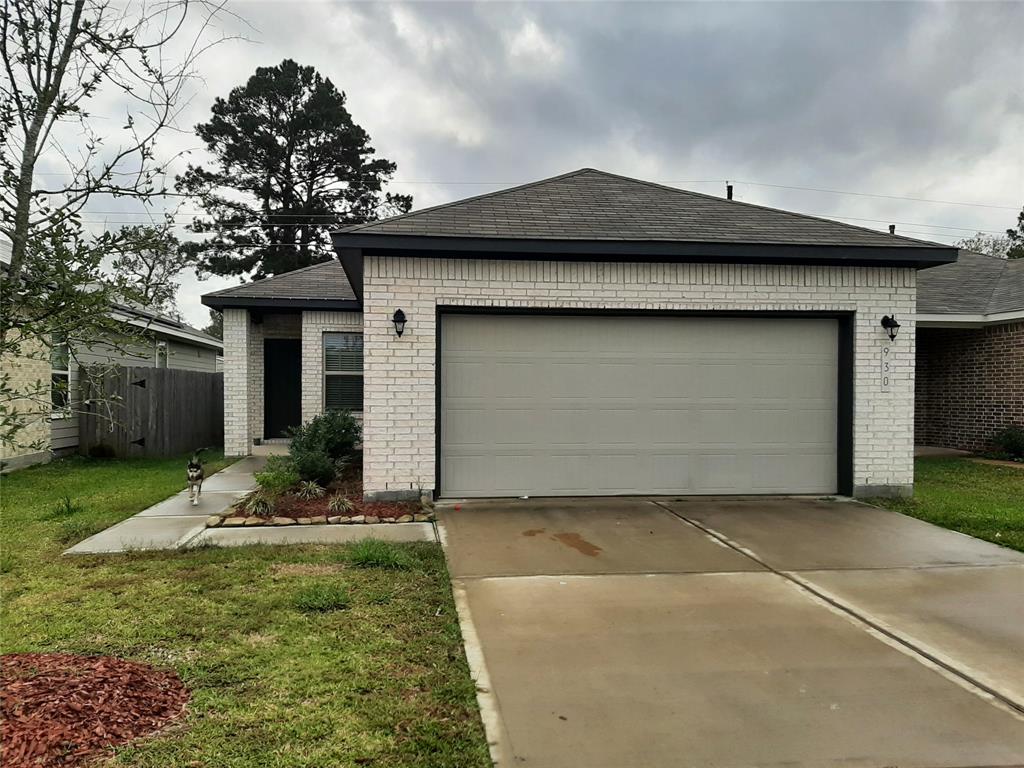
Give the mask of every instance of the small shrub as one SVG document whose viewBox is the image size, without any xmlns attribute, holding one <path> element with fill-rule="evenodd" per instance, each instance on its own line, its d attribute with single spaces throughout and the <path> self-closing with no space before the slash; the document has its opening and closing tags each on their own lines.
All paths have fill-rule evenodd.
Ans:
<svg viewBox="0 0 1024 768">
<path fill-rule="evenodd" d="M 349 411 L 328 411 L 289 431 L 292 454 L 307 452 L 323 452 L 333 460 L 344 458 L 351 454 L 361 439 L 361 426 Z"/>
<path fill-rule="evenodd" d="M 1003 428 L 993 437 L 992 442 L 998 452 L 1014 459 L 1024 459 L 1024 426 L 1012 424 Z"/>
<path fill-rule="evenodd" d="M 342 584 L 316 583 L 301 590 L 294 596 L 293 605 L 297 610 L 307 613 L 320 613 L 348 609 L 350 602 L 348 591 Z"/>
<path fill-rule="evenodd" d="M 243 501 L 241 507 L 248 514 L 261 517 L 269 517 L 273 514 L 276 504 L 276 500 L 273 495 L 263 490 L 258 490 L 249 494 Z"/>
<path fill-rule="evenodd" d="M 296 495 L 301 499 L 308 500 L 322 498 L 326 493 L 325 489 L 315 481 L 302 481 L 299 485 Z"/>
<path fill-rule="evenodd" d="M 260 488 L 272 494 L 284 493 L 297 485 L 301 479 L 292 459 L 286 456 L 270 456 L 264 470 L 255 474 L 255 479 Z"/>
<path fill-rule="evenodd" d="M 356 567 L 365 568 L 378 568 L 392 570 L 409 570 L 413 564 L 413 560 L 405 550 L 392 543 L 371 538 L 356 542 L 349 546 L 342 554 L 343 559 Z"/>
<path fill-rule="evenodd" d="M 330 457 L 324 451 L 303 449 L 299 450 L 292 448 L 292 457 L 297 473 L 302 480 L 315 482 L 323 486 L 328 485 L 335 477 L 335 466 Z"/>
<path fill-rule="evenodd" d="M 342 495 L 338 494 L 331 497 L 328 503 L 328 510 L 336 515 L 346 515 L 354 510 L 355 505 L 350 499 Z"/>
<path fill-rule="evenodd" d="M 43 520 L 65 520 L 74 516 L 84 511 L 85 509 L 71 501 L 69 496 L 65 494 L 59 503 L 43 516 Z"/>
</svg>

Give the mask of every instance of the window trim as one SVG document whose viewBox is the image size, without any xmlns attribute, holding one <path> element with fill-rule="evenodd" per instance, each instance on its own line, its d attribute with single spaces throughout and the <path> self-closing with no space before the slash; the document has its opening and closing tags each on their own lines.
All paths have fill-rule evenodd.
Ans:
<svg viewBox="0 0 1024 768">
<path fill-rule="evenodd" d="M 362 332 L 352 331 L 324 330 L 321 335 L 321 379 L 322 389 L 321 406 L 324 413 L 328 412 L 327 401 L 327 391 L 328 377 L 359 377 L 361 387 L 364 379 L 365 365 L 358 371 L 328 371 L 326 359 L 327 355 L 326 340 L 327 335 L 354 336 L 360 339 L 360 351 L 364 353 Z M 362 413 L 365 408 L 361 406 L 359 410 L 351 410 L 352 413 Z M 363 402 L 362 392 L 359 400 Z"/>
<path fill-rule="evenodd" d="M 154 346 L 154 368 L 166 369 L 170 367 L 169 363 L 170 351 L 169 344 L 164 340 L 156 339 Z"/>
<path fill-rule="evenodd" d="M 51 339 L 50 356 L 51 388 L 51 407 L 50 416 L 51 420 L 59 420 L 71 418 L 71 360 L 70 345 L 65 334 L 54 334 Z M 65 404 L 61 406 L 53 403 L 54 387 L 54 377 L 64 377 L 66 384 L 64 392 Z M 65 347 L 66 367 L 62 369 L 54 367 L 54 351 L 61 346 Z M 64 340 L 58 340 L 62 335 Z"/>
</svg>

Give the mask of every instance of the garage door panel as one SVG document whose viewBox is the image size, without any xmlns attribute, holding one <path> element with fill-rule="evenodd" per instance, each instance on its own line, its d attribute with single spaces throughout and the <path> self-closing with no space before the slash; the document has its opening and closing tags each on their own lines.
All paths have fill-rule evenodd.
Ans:
<svg viewBox="0 0 1024 768">
<path fill-rule="evenodd" d="M 691 493 L 690 478 L 690 457 L 684 454 L 666 453 L 652 453 L 646 463 L 647 471 L 647 484 L 650 493 L 660 494 Z"/>
<path fill-rule="evenodd" d="M 706 453 L 696 458 L 695 487 L 695 492 L 703 494 L 718 494 L 744 491 L 743 475 L 741 471 L 739 454 L 733 453 Z"/>
<path fill-rule="evenodd" d="M 443 315 L 441 353 L 441 492 L 448 496 L 733 493 L 831 493 L 836 491 L 837 323 L 831 320 L 662 317 Z"/>
<path fill-rule="evenodd" d="M 494 444 L 499 447 L 520 445 L 525 446 L 531 446 L 535 443 L 538 432 L 543 428 L 538 412 L 526 408 L 496 408 L 493 412 L 493 436 Z"/>
<path fill-rule="evenodd" d="M 586 495 L 593 492 L 591 486 L 590 465 L 592 458 L 589 452 L 582 453 L 553 453 L 536 475 L 542 480 L 547 479 L 548 485 L 556 495 Z M 536 490 L 533 495 L 541 495 Z"/>
<path fill-rule="evenodd" d="M 745 434 L 744 425 L 744 412 L 735 407 L 706 406 L 696 411 L 695 417 L 696 427 L 694 431 L 696 445 L 701 446 L 735 446 L 738 438 Z"/>
<path fill-rule="evenodd" d="M 453 487 L 461 488 L 466 495 L 483 495 L 489 492 L 492 486 L 493 474 L 493 456 L 477 454 L 454 454 L 446 457 L 443 464 L 443 471 Z"/>
<path fill-rule="evenodd" d="M 832 418 L 834 411 L 826 408 L 814 409 L 809 408 L 805 410 L 807 418 L 789 421 L 786 426 L 788 438 L 792 443 L 802 446 L 811 445 L 819 446 L 821 451 L 834 455 L 833 448 L 836 441 L 836 424 Z"/>
<path fill-rule="evenodd" d="M 446 443 L 453 448 L 467 448 L 486 447 L 495 431 L 492 421 L 492 410 L 479 408 L 460 408 L 447 410 L 443 419 L 443 432 L 446 436 Z"/>
<path fill-rule="evenodd" d="M 735 399 L 740 393 L 740 389 L 743 384 L 737 365 L 706 358 L 702 359 L 698 358 L 689 364 L 687 375 L 695 379 L 695 397 L 711 400 L 720 399 Z"/>
<path fill-rule="evenodd" d="M 691 407 L 687 405 L 682 407 L 669 409 L 667 408 L 655 407 L 647 411 L 645 428 L 643 432 L 647 437 L 647 441 L 652 445 L 672 445 L 685 446 L 688 442 L 688 436 L 692 433 L 694 417 Z"/>
<path fill-rule="evenodd" d="M 622 494 L 630 494 L 638 492 L 638 485 L 636 481 L 641 477 L 640 457 L 633 453 L 607 453 L 596 456 L 590 467 L 591 475 L 590 487 L 596 488 L 598 493 L 611 495 Z"/>
<path fill-rule="evenodd" d="M 490 365 L 484 361 L 471 361 L 455 358 L 446 361 L 443 371 L 441 384 L 446 396 L 453 400 L 463 397 L 487 397 L 490 393 L 490 389 L 487 385 L 490 375 Z"/>
</svg>

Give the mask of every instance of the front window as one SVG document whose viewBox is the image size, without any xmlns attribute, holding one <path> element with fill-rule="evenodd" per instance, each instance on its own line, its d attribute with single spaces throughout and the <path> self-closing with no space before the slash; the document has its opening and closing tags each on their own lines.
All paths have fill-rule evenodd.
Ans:
<svg viewBox="0 0 1024 768">
<path fill-rule="evenodd" d="M 50 354 L 51 360 L 51 390 L 52 412 L 55 417 L 62 417 L 67 416 L 70 403 L 70 351 L 66 336 L 62 334 L 53 334 Z"/>
<path fill-rule="evenodd" d="M 324 410 L 338 410 L 363 411 L 363 339 L 361 334 L 353 333 L 325 333 L 323 337 L 324 359 Z"/>
</svg>

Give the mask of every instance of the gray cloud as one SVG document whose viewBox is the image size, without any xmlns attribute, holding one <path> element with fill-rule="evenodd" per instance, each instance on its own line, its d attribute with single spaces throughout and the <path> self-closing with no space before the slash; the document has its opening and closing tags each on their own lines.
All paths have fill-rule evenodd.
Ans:
<svg viewBox="0 0 1024 768">
<path fill-rule="evenodd" d="M 918 237 L 949 240 L 969 232 L 934 228 L 939 225 L 1001 230 L 1013 221 L 1013 211 L 831 195 L 748 185 L 752 181 L 942 199 L 1024 203 L 1024 47 L 1020 43 L 1024 3 L 748 3 L 339 4 L 281 1 L 237 4 L 233 10 L 253 24 L 255 44 L 231 43 L 214 50 L 203 64 L 205 83 L 183 120 L 187 127 L 205 118 L 213 98 L 240 83 L 257 67 L 289 57 L 316 66 L 347 92 L 353 117 L 369 130 L 380 153 L 399 163 L 397 190 L 414 194 L 418 208 L 587 165 L 720 194 L 722 183 L 698 184 L 702 179 L 736 179 L 740 198 L 812 213 L 878 219 L 863 225 L 884 228 L 886 221 L 920 222 Z M 199 286 L 190 277 L 179 300 L 192 322 L 206 321 L 197 295 L 232 281 L 212 280 Z M 173 138 L 171 147 L 196 146 L 193 137 Z"/>
</svg>

